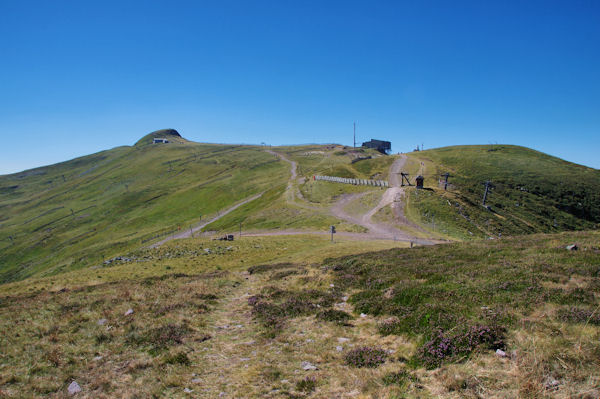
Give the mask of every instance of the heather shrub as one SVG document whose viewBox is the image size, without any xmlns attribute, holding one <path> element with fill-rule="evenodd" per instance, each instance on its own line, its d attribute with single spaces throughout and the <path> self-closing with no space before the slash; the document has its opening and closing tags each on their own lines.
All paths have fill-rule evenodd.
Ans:
<svg viewBox="0 0 600 399">
<path fill-rule="evenodd" d="M 334 322 L 341 325 L 345 325 L 352 317 L 351 315 L 343 311 L 336 310 L 332 309 L 328 309 L 321 312 L 317 314 L 317 318 L 321 320 L 329 321 Z"/>
<path fill-rule="evenodd" d="M 373 348 L 365 346 L 348 351 L 345 356 L 345 360 L 348 365 L 360 368 L 363 367 L 373 368 L 377 367 L 385 362 L 387 358 L 387 353 L 383 349 L 379 348 Z"/>
<path fill-rule="evenodd" d="M 491 349 L 505 349 L 504 336 L 505 330 L 497 325 L 475 325 L 460 330 L 451 332 L 439 329 L 420 347 L 417 356 L 418 361 L 427 368 L 434 368 L 439 366 L 443 363 L 461 358 L 465 358 L 475 350 L 480 347 Z"/>
<path fill-rule="evenodd" d="M 568 309 L 564 309 L 560 310 L 558 316 L 560 320 L 568 322 L 581 323 L 585 323 L 595 325 L 600 325 L 600 312 L 596 309 L 597 310 L 584 309 L 576 307 L 572 307 Z"/>
<path fill-rule="evenodd" d="M 350 315 L 330 309 L 340 295 L 339 293 L 327 292 L 314 290 L 296 291 L 287 291 L 274 287 L 267 287 L 263 290 L 263 294 L 255 295 L 248 298 L 248 303 L 252 308 L 251 314 L 272 332 L 270 335 L 274 335 L 276 331 L 282 328 L 285 324 L 285 319 L 311 315 L 321 311 L 323 319 L 334 321 L 340 321 L 349 319 Z"/>
<path fill-rule="evenodd" d="M 169 324 L 150 330 L 145 339 L 150 343 L 156 348 L 164 348 L 176 344 L 181 344 L 185 335 L 189 332 L 188 327 L 184 325 Z"/>
</svg>

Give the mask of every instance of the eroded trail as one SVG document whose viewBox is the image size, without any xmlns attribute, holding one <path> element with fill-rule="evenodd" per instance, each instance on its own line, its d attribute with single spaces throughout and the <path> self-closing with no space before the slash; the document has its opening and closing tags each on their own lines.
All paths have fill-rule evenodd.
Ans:
<svg viewBox="0 0 600 399">
<path fill-rule="evenodd" d="M 194 391 L 205 397 L 215 398 L 220 397 L 237 397 L 242 392 L 255 394 L 251 388 L 253 375 L 249 370 L 254 370 L 261 365 L 263 360 L 259 350 L 260 346 L 257 341 L 260 337 L 256 322 L 251 317 L 248 301 L 250 294 L 259 290 L 257 278 L 245 272 L 236 273 L 231 280 L 227 282 L 233 286 L 225 298 L 221 298 L 218 307 L 211 315 L 208 326 L 210 332 L 211 339 L 198 346 L 196 350 L 202 360 L 199 364 L 204 365 L 196 377 Z"/>
</svg>

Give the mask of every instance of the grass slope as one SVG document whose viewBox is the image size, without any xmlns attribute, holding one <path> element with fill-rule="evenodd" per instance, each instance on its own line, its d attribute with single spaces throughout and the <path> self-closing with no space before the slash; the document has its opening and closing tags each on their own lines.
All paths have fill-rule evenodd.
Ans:
<svg viewBox="0 0 600 399">
<path fill-rule="evenodd" d="M 164 132 L 147 136 L 132 147 L 120 147 L 58 164 L 0 177 L 0 282 L 19 280 L 37 273 L 51 274 L 100 263 L 103 259 L 124 253 L 152 239 L 189 226 L 254 194 L 276 192 L 284 188 L 289 175 L 288 167 L 257 147 L 192 143 L 174 136 L 179 142 L 166 144 L 147 144 L 153 135 L 163 136 Z"/>
<path fill-rule="evenodd" d="M 322 241 L 316 251 L 299 238 L 247 238 L 204 256 L 202 247 L 210 244 L 199 239 L 168 243 L 166 247 L 145 252 L 137 262 L 101 269 L 102 273 L 117 273 L 115 281 L 85 286 L 66 284 L 64 290 L 24 292 L 16 285 L 4 285 L 0 301 L 0 329 L 12 331 L 0 341 L 0 393 L 5 397 L 66 397 L 67 386 L 75 379 L 83 388 L 82 397 L 216 397 L 323 398 L 351 396 L 367 398 L 431 398 L 482 397 L 583 398 L 598 397 L 600 363 L 599 272 L 600 253 L 598 232 L 572 232 L 550 235 L 541 234 L 432 247 L 404 248 L 342 256 L 349 248 Z M 262 251 L 254 247 L 263 247 L 272 259 L 265 265 Z M 566 244 L 578 243 L 579 251 L 567 251 Z M 506 351 L 506 358 L 494 354 L 496 347 Z M 232 250 L 239 262 L 228 262 Z"/>
<path fill-rule="evenodd" d="M 447 147 L 409 154 L 408 168 L 413 176 L 422 172 L 425 176 L 425 186 L 432 190 L 418 192 L 412 189 L 409 196 L 407 212 L 409 216 L 431 230 L 452 237 L 464 239 L 479 237 L 597 228 L 600 222 L 600 171 L 572 163 L 526 148 L 507 145 L 482 146 L 463 146 Z M 491 212 L 481 206 L 484 189 L 483 183 L 489 180 L 495 185 L 488 197 L 487 205 L 491 206 Z M 447 172 L 451 174 L 449 191 L 445 192 L 438 182 L 441 174 Z"/>
</svg>

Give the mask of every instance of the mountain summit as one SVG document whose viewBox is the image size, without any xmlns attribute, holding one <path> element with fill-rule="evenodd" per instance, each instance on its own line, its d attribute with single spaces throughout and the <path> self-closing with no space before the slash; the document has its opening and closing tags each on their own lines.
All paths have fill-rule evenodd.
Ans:
<svg viewBox="0 0 600 399">
<path fill-rule="evenodd" d="M 154 138 L 167 138 L 173 142 L 179 142 L 179 143 L 187 141 L 180 134 L 177 130 L 169 128 L 170 129 L 162 129 L 154 131 L 146 135 L 136 142 L 135 146 L 150 144 L 152 144 Z"/>
</svg>

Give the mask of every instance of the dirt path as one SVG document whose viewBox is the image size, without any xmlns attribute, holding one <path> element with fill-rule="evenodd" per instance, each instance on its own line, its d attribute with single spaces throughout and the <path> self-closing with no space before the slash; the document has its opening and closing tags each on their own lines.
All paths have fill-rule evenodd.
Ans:
<svg viewBox="0 0 600 399">
<path fill-rule="evenodd" d="M 208 225 L 218 220 L 241 206 L 261 197 L 264 193 L 260 193 L 242 201 L 231 207 L 219 212 L 218 215 L 204 222 L 202 222 L 191 229 L 185 229 L 185 231 L 172 235 L 158 242 L 147 247 L 152 248 L 158 247 L 167 242 L 176 239 L 188 238 L 192 236 L 195 232 L 199 231 Z"/>
<path fill-rule="evenodd" d="M 414 242 L 423 245 L 431 245 L 439 242 L 438 240 L 424 239 L 416 237 L 404 231 L 392 226 L 374 221 L 372 218 L 377 212 L 390 204 L 397 221 L 400 225 L 409 226 L 413 229 L 423 230 L 419 227 L 407 220 L 403 213 L 404 204 L 402 200 L 405 194 L 401 184 L 399 173 L 402 169 L 407 159 L 406 155 L 401 155 L 391 166 L 389 174 L 390 187 L 384 193 L 379 203 L 372 209 L 362 215 L 352 215 L 345 211 L 345 207 L 353 201 L 358 200 L 368 193 L 350 194 L 342 196 L 340 200 L 333 205 L 330 212 L 335 216 L 348 222 L 362 226 L 368 229 L 369 233 L 379 238 Z"/>
<path fill-rule="evenodd" d="M 403 167 L 407 160 L 406 155 L 400 154 L 399 158 L 391 165 L 389 173 L 389 182 L 391 187 L 401 187 L 401 176 L 399 175 Z"/>
<path fill-rule="evenodd" d="M 404 215 L 402 198 L 404 197 L 404 191 L 401 187 L 400 173 L 407 159 L 406 155 L 401 154 L 390 167 L 389 178 L 391 187 L 385 191 L 378 205 L 363 215 L 351 215 L 343 209 L 351 202 L 359 199 L 368 193 L 349 194 L 344 195 L 328 210 L 330 215 L 347 222 L 367 228 L 369 233 L 336 233 L 340 235 L 355 236 L 364 239 L 388 239 L 402 241 L 408 241 L 423 245 L 431 245 L 441 241 L 417 238 L 406 232 L 389 225 L 373 221 L 372 217 L 385 206 L 390 205 L 399 224 L 409 226 L 413 229 L 422 230 L 421 228 L 408 221 Z M 287 201 L 297 206 L 319 212 L 324 211 L 303 202 L 299 203 L 296 199 L 304 200 L 294 184 L 297 178 L 297 162 L 291 160 L 282 154 L 271 150 L 265 151 L 290 164 L 290 172 L 291 176 L 287 188 Z M 306 234 L 327 234 L 322 232 L 306 231 L 295 231 L 289 232 L 279 231 L 275 232 L 262 232 L 247 235 L 263 236 Z"/>
<path fill-rule="evenodd" d="M 202 397 L 209 397 L 213 398 L 222 397 L 231 398 L 240 392 L 244 392 L 246 387 L 254 382 L 248 368 L 255 369 L 261 364 L 260 354 L 256 349 L 261 347 L 255 342 L 260 337 L 256 322 L 252 319 L 247 301 L 251 293 L 259 291 L 257 286 L 259 282 L 255 276 L 242 272 L 233 276 L 238 285 L 233 287 L 226 297 L 219 299 L 219 304 L 208 320 L 209 334 L 212 338 L 199 346 L 203 366 L 201 372 L 197 377 L 199 381 L 191 387 Z"/>
<path fill-rule="evenodd" d="M 270 150 L 265 150 L 265 151 L 278 157 L 291 165 L 291 175 L 290 180 L 288 184 L 288 188 L 290 188 L 293 183 L 293 182 L 297 177 L 297 162 L 291 160 L 284 155 L 280 153 Z"/>
<path fill-rule="evenodd" d="M 311 205 L 307 203 L 300 191 L 299 187 L 296 187 L 294 183 L 298 180 L 297 171 L 297 162 L 289 159 L 284 155 L 280 153 L 270 150 L 265 150 L 265 151 L 278 157 L 282 160 L 290 164 L 290 178 L 288 182 L 286 194 L 286 198 L 287 202 L 305 209 L 318 212 L 323 212 L 323 210 L 317 207 Z M 296 201 L 297 198 L 300 201 Z"/>
</svg>

